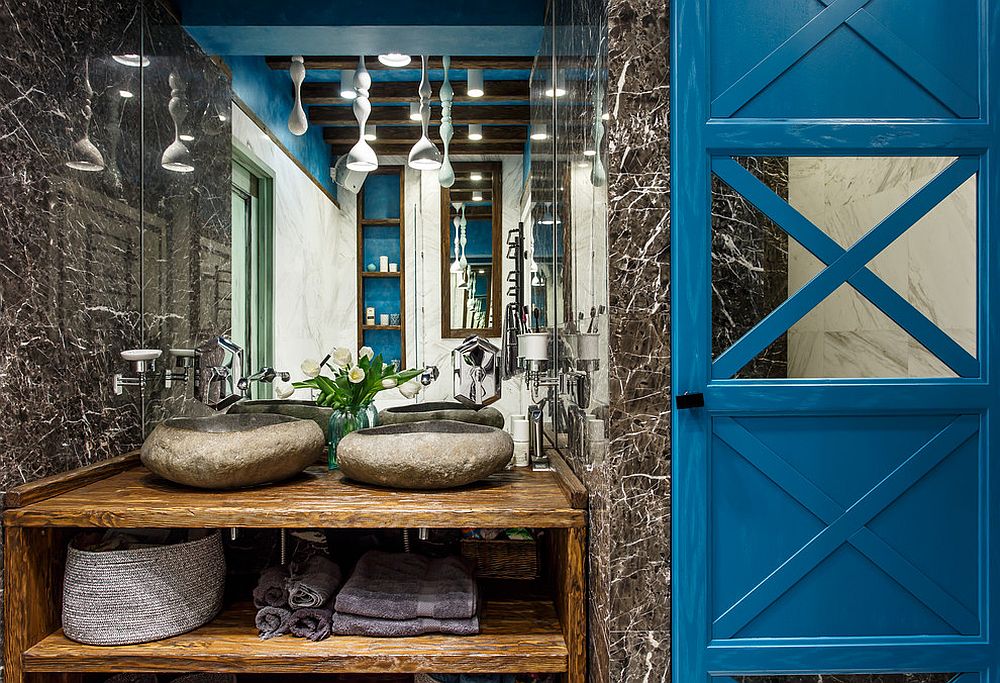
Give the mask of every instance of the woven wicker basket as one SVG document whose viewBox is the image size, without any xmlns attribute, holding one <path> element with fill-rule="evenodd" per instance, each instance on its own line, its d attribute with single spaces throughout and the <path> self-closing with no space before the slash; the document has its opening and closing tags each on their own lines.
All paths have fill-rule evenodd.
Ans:
<svg viewBox="0 0 1000 683">
<path fill-rule="evenodd" d="M 463 539 L 460 544 L 461 555 L 475 564 L 477 576 L 483 578 L 531 580 L 539 577 L 538 543 L 533 540 L 495 540 Z"/>
<path fill-rule="evenodd" d="M 174 636 L 198 628 L 213 619 L 221 608 L 226 576 L 225 561 L 220 533 L 216 531 L 200 539 L 175 544 L 124 550 L 93 552 L 69 547 L 64 580 L 62 621 L 66 637 L 89 645 L 120 645 L 147 642 Z"/>
</svg>

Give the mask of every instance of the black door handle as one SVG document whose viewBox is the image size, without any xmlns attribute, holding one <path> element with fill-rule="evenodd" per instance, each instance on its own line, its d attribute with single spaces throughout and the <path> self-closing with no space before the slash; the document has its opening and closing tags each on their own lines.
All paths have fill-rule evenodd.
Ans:
<svg viewBox="0 0 1000 683">
<path fill-rule="evenodd" d="M 704 393 L 685 393 L 675 397 L 676 405 L 678 409 L 683 410 L 704 407 Z"/>
</svg>

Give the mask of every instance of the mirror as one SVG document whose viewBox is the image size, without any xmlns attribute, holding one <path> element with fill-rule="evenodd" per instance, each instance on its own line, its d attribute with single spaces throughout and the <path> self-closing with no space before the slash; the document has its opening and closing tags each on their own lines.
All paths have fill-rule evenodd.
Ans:
<svg viewBox="0 0 1000 683">
<path fill-rule="evenodd" d="M 502 258 L 500 247 L 502 227 L 501 164 L 496 162 L 455 163 L 455 181 L 451 188 L 441 188 L 441 302 L 442 338 L 462 338 L 474 334 L 494 338 L 500 335 Z"/>
</svg>

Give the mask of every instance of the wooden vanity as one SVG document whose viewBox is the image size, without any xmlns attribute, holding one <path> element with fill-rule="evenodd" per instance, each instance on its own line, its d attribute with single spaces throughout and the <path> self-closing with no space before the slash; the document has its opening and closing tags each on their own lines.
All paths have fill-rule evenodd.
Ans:
<svg viewBox="0 0 1000 683">
<path fill-rule="evenodd" d="M 139 464 L 137 452 L 19 487 L 6 494 L 4 517 L 5 683 L 65 680 L 66 674 L 136 672 L 224 672 L 240 674 L 511 673 L 560 673 L 567 683 L 583 683 L 586 678 L 586 490 L 554 451 L 555 472 L 505 471 L 473 486 L 450 491 L 418 492 L 379 489 L 346 481 L 338 472 L 312 471 L 285 484 L 227 493 L 181 489 L 154 477 Z M 184 635 L 146 644 L 104 647 L 82 645 L 64 638 L 60 626 L 62 570 L 68 539 L 81 528 L 468 528 L 530 527 L 546 529 L 549 586 L 544 596 L 501 595 L 485 600 L 479 635 L 462 637 L 435 635 L 406 638 L 335 637 L 316 643 L 287 636 L 265 641 L 258 639 L 251 604 L 233 604 L 208 625 Z"/>
</svg>

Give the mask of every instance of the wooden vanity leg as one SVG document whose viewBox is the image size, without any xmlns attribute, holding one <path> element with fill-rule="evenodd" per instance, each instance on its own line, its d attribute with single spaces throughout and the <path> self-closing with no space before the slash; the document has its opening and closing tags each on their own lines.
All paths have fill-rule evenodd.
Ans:
<svg viewBox="0 0 1000 683">
<path fill-rule="evenodd" d="M 52 529 L 13 527 L 4 527 L 4 683 L 21 683 L 28 681 L 54 680 L 25 674 L 22 664 L 22 653 L 59 627 L 63 560 L 61 543 L 62 533 Z"/>
<path fill-rule="evenodd" d="M 586 552 L 586 531 L 582 528 L 551 529 L 552 547 L 552 574 L 555 586 L 556 605 L 568 651 L 568 672 L 564 678 L 567 683 L 585 683 L 587 672 L 587 597 L 585 588 Z"/>
</svg>

